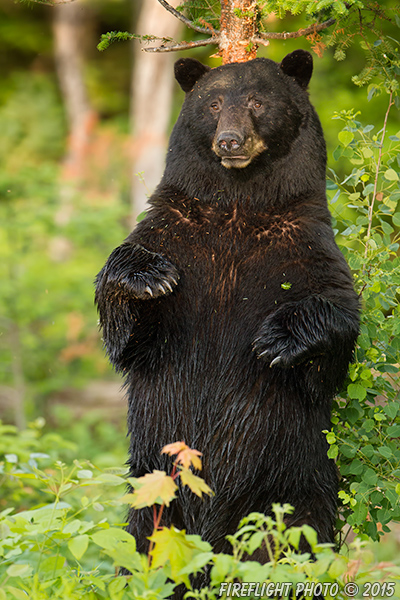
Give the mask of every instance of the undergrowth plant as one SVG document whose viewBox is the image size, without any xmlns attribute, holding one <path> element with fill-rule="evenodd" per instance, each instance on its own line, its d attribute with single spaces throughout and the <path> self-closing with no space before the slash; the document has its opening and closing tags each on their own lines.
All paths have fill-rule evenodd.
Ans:
<svg viewBox="0 0 400 600">
<path fill-rule="evenodd" d="M 210 544 L 197 536 L 162 524 L 162 508 L 172 502 L 177 491 L 177 478 L 199 496 L 212 493 L 206 483 L 191 471 L 201 469 L 200 453 L 180 442 L 164 447 L 163 452 L 176 457 L 171 473 L 156 472 L 137 479 L 128 478 L 134 491 L 116 498 L 126 485 L 125 470 L 121 466 L 100 471 L 90 461 L 77 459 L 68 464 L 54 458 L 55 446 L 35 423 L 28 430 L 20 433 L 5 426 L 0 427 L 0 474 L 2 486 L 0 521 L 0 599 L 35 600 L 65 599 L 158 600 L 170 598 L 177 584 L 185 587 L 188 599 L 211 600 L 228 597 L 226 593 L 229 583 L 285 583 L 286 598 L 294 599 L 295 585 L 310 582 L 325 584 L 334 583 L 335 599 L 345 599 L 346 584 L 351 580 L 362 589 L 370 581 L 386 582 L 386 598 L 400 594 L 400 567 L 389 563 L 377 565 L 372 552 L 359 540 L 354 541 L 349 555 L 340 555 L 327 545 L 318 545 L 315 531 L 308 526 L 285 528 L 285 516 L 291 513 L 293 507 L 274 505 L 272 517 L 254 513 L 242 520 L 236 533 L 228 538 L 233 547 L 230 555 L 214 553 Z M 127 533 L 118 519 L 126 502 L 135 507 L 153 506 L 154 529 L 148 556 L 137 553 L 134 537 Z M 204 569 L 210 573 L 210 584 L 200 590 L 191 589 L 191 576 Z M 269 562 L 263 565 L 251 559 L 251 554 L 264 543 L 269 551 Z M 297 553 L 301 535 L 306 538 L 314 555 Z M 120 566 L 130 571 L 130 576 L 117 576 Z M 21 497 L 29 498 L 26 509 L 21 510 Z M 20 485 L 21 493 L 16 495 L 16 484 Z M 247 598 L 257 598 L 256 594 L 248 593 Z M 329 592 L 324 597 L 331 600 Z"/>
<path fill-rule="evenodd" d="M 400 131 L 390 136 L 387 126 L 390 111 L 395 110 L 394 91 L 389 89 L 387 110 L 380 130 L 372 125 L 363 125 L 357 112 L 347 111 L 337 112 L 334 118 L 341 120 L 343 128 L 338 135 L 339 144 L 332 155 L 343 173 L 343 163 L 352 165 L 352 171 L 343 176 L 330 169 L 330 200 L 339 244 L 354 274 L 355 285 L 359 293 L 362 306 L 361 334 L 359 338 L 354 362 L 351 366 L 347 388 L 336 400 L 333 419 L 334 427 L 327 437 L 330 446 L 329 456 L 336 459 L 342 475 L 340 497 L 342 504 L 340 528 L 351 526 L 357 532 L 376 540 L 385 532 L 389 531 L 389 523 L 400 519 L 400 403 L 399 399 L 400 327 L 400 260 L 399 255 L 400 229 L 400 210 L 398 203 L 400 196 Z"/>
</svg>

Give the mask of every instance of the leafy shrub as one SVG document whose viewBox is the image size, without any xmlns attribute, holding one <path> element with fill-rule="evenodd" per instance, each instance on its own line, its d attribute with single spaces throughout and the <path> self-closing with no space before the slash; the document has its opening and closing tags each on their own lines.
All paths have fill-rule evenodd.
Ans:
<svg viewBox="0 0 400 600">
<path fill-rule="evenodd" d="M 242 520 L 237 533 L 229 537 L 233 555 L 215 554 L 208 543 L 175 528 L 162 527 L 156 522 L 149 556 L 137 554 L 134 538 L 123 529 L 117 518 L 124 502 L 145 506 L 157 502 L 161 514 L 164 503 L 172 501 L 176 489 L 164 485 L 186 472 L 186 481 L 199 494 L 199 485 L 207 494 L 209 490 L 204 482 L 187 469 L 194 460 L 199 468 L 199 455 L 181 443 L 170 446 L 166 451 L 178 454 L 172 475 L 164 474 L 148 486 L 150 475 L 133 481 L 135 492 L 129 497 L 115 498 L 117 491 L 125 486 L 124 469 L 117 467 L 101 471 L 88 461 L 75 460 L 69 466 L 59 460 L 54 461 L 58 439 L 41 434 L 38 426 L 19 434 L 5 425 L 0 430 L 1 470 L 4 509 L 0 512 L 0 599 L 34 600 L 63 599 L 159 600 L 169 598 L 176 585 L 184 585 L 188 591 L 187 598 L 210 600 L 228 596 L 219 593 L 221 583 L 242 582 L 264 582 L 287 583 L 287 594 L 293 595 L 289 582 L 294 585 L 307 582 L 338 583 L 336 598 L 343 599 L 347 578 L 351 577 L 360 586 L 374 580 L 388 581 L 393 587 L 400 579 L 400 568 L 386 563 L 382 566 L 373 565 L 373 554 L 359 540 L 353 544 L 350 556 L 339 555 L 326 545 L 318 546 L 315 531 L 307 526 L 285 529 L 284 516 L 292 510 L 289 506 L 274 506 L 274 518 L 255 513 Z M 210 572 L 210 585 L 200 590 L 191 590 L 190 576 L 205 568 Z M 270 561 L 264 565 L 244 557 L 252 554 L 263 542 L 270 548 Z M 301 534 L 306 537 L 316 558 L 313 562 L 309 554 L 299 555 L 297 550 Z M 127 577 L 116 577 L 116 568 L 122 566 L 133 573 Z M 22 484 L 23 495 L 16 493 L 15 481 Z M 31 500 L 24 503 L 24 494 Z M 400 592 L 398 583 L 394 591 Z M 14 452 L 4 455 L 5 450 Z"/>
<path fill-rule="evenodd" d="M 363 313 L 355 363 L 351 365 L 347 390 L 336 401 L 333 420 L 335 428 L 328 435 L 329 455 L 337 460 L 342 477 L 341 499 L 343 520 L 339 521 L 339 527 L 350 525 L 358 533 L 362 533 L 375 540 L 388 531 L 390 521 L 400 520 L 400 447 L 400 405 L 399 401 L 400 325 L 400 274 L 399 241 L 400 213 L 397 207 L 400 196 L 400 133 L 388 136 L 387 120 L 394 103 L 391 92 L 382 130 L 376 132 L 373 125 L 362 125 L 354 111 L 337 113 L 335 118 L 340 119 L 345 127 L 338 135 L 340 144 L 332 154 L 336 160 L 351 164 L 353 170 L 342 179 L 331 168 L 328 186 L 332 193 L 331 203 L 340 246 L 354 272 L 355 284 L 362 300 Z"/>
</svg>

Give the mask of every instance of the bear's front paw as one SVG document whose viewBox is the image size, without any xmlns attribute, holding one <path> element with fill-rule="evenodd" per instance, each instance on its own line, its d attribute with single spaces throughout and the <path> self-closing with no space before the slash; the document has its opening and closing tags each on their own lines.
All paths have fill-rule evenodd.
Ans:
<svg viewBox="0 0 400 600">
<path fill-rule="evenodd" d="M 136 244 L 125 243 L 115 250 L 110 256 L 105 266 L 97 278 L 97 297 L 101 298 L 104 293 L 107 297 L 123 297 L 144 300 L 156 298 L 172 293 L 178 282 L 179 276 L 177 269 L 169 260 L 157 253 L 151 252 Z"/>
<path fill-rule="evenodd" d="M 179 276 L 174 266 L 163 258 L 163 263 L 156 268 L 150 269 L 146 272 L 135 273 L 133 278 L 129 281 L 123 283 L 129 286 L 133 296 L 139 299 L 146 299 L 157 298 L 172 293 L 178 282 Z"/>
<path fill-rule="evenodd" d="M 271 367 L 275 367 L 290 368 L 305 361 L 311 357 L 310 349 L 289 331 L 271 319 L 267 319 L 261 328 L 258 336 L 253 343 L 253 349 L 259 359 L 263 359 Z"/>
</svg>

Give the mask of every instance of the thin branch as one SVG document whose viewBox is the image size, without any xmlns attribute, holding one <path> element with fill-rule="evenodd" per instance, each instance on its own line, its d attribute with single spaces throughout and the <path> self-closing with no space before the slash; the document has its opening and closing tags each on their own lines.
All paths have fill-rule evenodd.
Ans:
<svg viewBox="0 0 400 600">
<path fill-rule="evenodd" d="M 190 49 L 211 44 L 218 45 L 220 40 L 219 36 L 212 36 L 212 37 L 202 40 L 195 41 L 191 42 L 182 42 L 178 44 L 172 45 L 162 45 L 155 47 L 143 48 L 142 50 L 146 52 L 151 52 L 155 53 L 160 52 L 169 52 Z"/>
<path fill-rule="evenodd" d="M 30 0 L 32 3 L 45 5 L 51 7 L 55 7 L 60 5 L 69 4 L 75 1 L 73 0 L 54 0 L 56 1 L 50 0 Z"/>
<path fill-rule="evenodd" d="M 371 233 L 373 216 L 373 211 L 374 205 L 377 195 L 377 191 L 378 179 L 380 168 L 386 131 L 389 113 L 394 103 L 392 100 L 393 98 L 393 92 L 390 92 L 389 103 L 385 116 L 381 140 L 379 148 L 379 152 L 375 175 L 374 188 L 371 203 L 368 209 L 368 227 L 366 235 L 366 241 L 364 257 L 367 258 L 368 252 L 369 241 Z"/>
<path fill-rule="evenodd" d="M 265 39 L 285 39 L 302 37 L 313 33 L 317 33 L 329 27 L 335 23 L 336 19 L 332 18 L 324 22 L 319 24 L 315 23 L 307 28 L 301 29 L 295 32 L 285 32 L 281 33 L 271 32 L 261 32 L 258 34 L 260 38 Z"/>
<path fill-rule="evenodd" d="M 270 43 L 269 40 L 263 39 L 259 37 L 255 36 L 257 37 L 253 37 L 251 41 L 255 44 L 259 45 L 268 46 L 269 46 Z"/>
<path fill-rule="evenodd" d="M 209 29 L 196 25 L 173 7 L 165 0 L 158 0 L 159 3 L 169 12 L 175 17 L 184 23 L 188 27 L 198 32 L 207 34 L 211 33 Z M 215 33 L 219 33 L 217 30 Z"/>
</svg>

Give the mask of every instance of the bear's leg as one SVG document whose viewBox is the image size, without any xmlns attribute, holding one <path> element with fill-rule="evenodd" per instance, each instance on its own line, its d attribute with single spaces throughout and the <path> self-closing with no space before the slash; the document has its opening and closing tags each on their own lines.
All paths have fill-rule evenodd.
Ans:
<svg viewBox="0 0 400 600">
<path fill-rule="evenodd" d="M 111 361 L 116 367 L 120 369 L 119 358 L 129 341 L 132 329 L 138 317 L 138 302 L 151 300 L 170 294 L 178 283 L 179 275 L 176 268 L 169 260 L 158 254 L 149 251 L 137 244 L 126 242 L 113 251 L 105 265 L 96 278 L 96 288 L 95 301 L 98 307 L 104 342 Z"/>
<path fill-rule="evenodd" d="M 290 367 L 304 362 L 314 357 L 327 354 L 345 353 L 351 355 L 358 332 L 359 317 L 358 306 L 345 308 L 334 304 L 329 300 L 321 296 L 310 296 L 298 302 L 290 302 L 283 305 L 265 319 L 252 346 L 259 357 L 268 362 L 271 366 Z"/>
<path fill-rule="evenodd" d="M 138 299 L 151 299 L 171 293 L 177 284 L 179 277 L 177 270 L 171 262 L 159 254 L 147 250 L 139 244 L 125 242 L 111 253 L 105 265 L 96 278 L 96 300 L 99 304 L 112 294 L 119 294 Z"/>
</svg>

